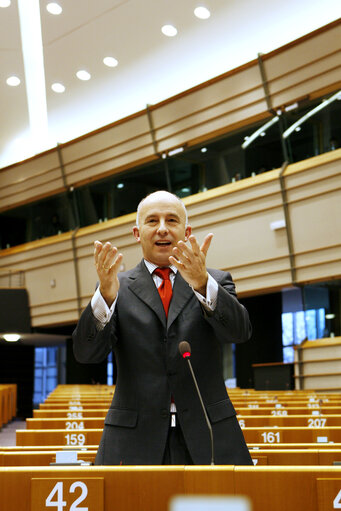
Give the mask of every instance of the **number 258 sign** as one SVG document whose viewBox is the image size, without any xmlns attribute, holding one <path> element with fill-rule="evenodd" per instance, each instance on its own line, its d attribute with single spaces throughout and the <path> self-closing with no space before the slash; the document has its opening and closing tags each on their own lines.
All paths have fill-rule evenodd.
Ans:
<svg viewBox="0 0 341 511">
<path fill-rule="evenodd" d="M 103 511 L 104 478 L 61 478 L 57 479 L 39 478 L 32 478 L 31 483 L 31 511 Z"/>
</svg>

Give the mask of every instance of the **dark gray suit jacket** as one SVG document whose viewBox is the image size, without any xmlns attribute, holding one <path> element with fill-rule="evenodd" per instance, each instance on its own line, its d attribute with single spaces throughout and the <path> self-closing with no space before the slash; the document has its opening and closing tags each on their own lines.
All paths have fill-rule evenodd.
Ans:
<svg viewBox="0 0 341 511">
<path fill-rule="evenodd" d="M 190 454 L 195 464 L 210 464 L 210 439 L 204 417 L 187 362 L 179 355 L 178 344 L 185 339 L 192 347 L 191 361 L 213 430 L 215 449 L 215 463 L 220 464 L 252 464 L 233 406 L 226 391 L 222 370 L 222 343 L 242 343 L 250 338 L 251 328 L 247 311 L 237 300 L 234 285 L 229 273 L 216 270 L 208 270 L 219 284 L 217 305 L 213 313 L 207 314 L 190 287 L 178 272 L 175 278 L 171 303 L 167 320 L 158 291 L 145 264 L 142 262 L 132 270 L 119 274 L 120 288 L 115 311 L 110 321 L 102 331 L 97 331 L 90 303 L 85 309 L 73 334 L 75 358 L 81 363 L 102 362 L 113 348 L 118 370 L 116 387 L 112 403 L 105 420 L 105 425 L 95 464 L 161 464 L 170 422 L 170 399 L 174 396 L 178 417 Z"/>
</svg>

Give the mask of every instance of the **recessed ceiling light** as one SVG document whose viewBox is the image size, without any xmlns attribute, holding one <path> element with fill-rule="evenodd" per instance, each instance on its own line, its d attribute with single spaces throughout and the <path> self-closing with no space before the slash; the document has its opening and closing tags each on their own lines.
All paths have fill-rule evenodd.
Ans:
<svg viewBox="0 0 341 511">
<path fill-rule="evenodd" d="M 201 147 L 201 152 L 204 153 L 208 152 L 207 151 L 207 147 L 203 147 L 202 149 Z"/>
<path fill-rule="evenodd" d="M 172 25 L 164 25 L 161 29 L 162 33 L 165 35 L 169 37 L 174 37 L 176 34 L 177 36 L 177 29 Z"/>
<path fill-rule="evenodd" d="M 266 133 L 265 132 L 261 132 L 260 135 L 262 137 L 266 136 Z"/>
<path fill-rule="evenodd" d="M 301 127 L 299 126 L 298 125 L 295 129 L 296 133 L 297 132 L 301 131 Z"/>
<path fill-rule="evenodd" d="M 103 60 L 103 62 L 106 66 L 111 67 L 116 67 L 118 64 L 118 60 L 113 57 L 105 57 Z"/>
<path fill-rule="evenodd" d="M 63 93 L 65 90 L 65 86 L 63 84 L 56 82 L 52 84 L 51 88 L 54 92 L 59 93 Z"/>
<path fill-rule="evenodd" d="M 54 15 L 58 15 L 61 14 L 62 10 L 62 8 L 59 4 L 55 2 L 51 2 L 46 5 L 46 8 L 48 12 Z"/>
<path fill-rule="evenodd" d="M 207 19 L 209 18 L 211 13 L 210 12 L 207 8 L 202 6 L 199 6 L 194 9 L 194 13 L 197 18 L 203 19 Z"/>
<path fill-rule="evenodd" d="M 124 183 L 118 183 L 117 186 L 118 189 L 120 189 L 124 188 Z"/>
<path fill-rule="evenodd" d="M 5 8 L 10 6 L 11 4 L 11 0 L 0 0 L 0 7 Z"/>
<path fill-rule="evenodd" d="M 9 86 L 13 86 L 13 87 L 17 86 L 21 83 L 20 79 L 16 76 L 12 76 L 8 78 L 7 78 L 6 82 Z"/>
<path fill-rule="evenodd" d="M 90 73 L 85 70 L 79 70 L 76 74 L 79 79 L 85 81 L 89 80 L 91 77 Z"/>
<path fill-rule="evenodd" d="M 19 334 L 4 334 L 3 337 L 7 342 L 16 342 L 21 339 Z"/>
</svg>

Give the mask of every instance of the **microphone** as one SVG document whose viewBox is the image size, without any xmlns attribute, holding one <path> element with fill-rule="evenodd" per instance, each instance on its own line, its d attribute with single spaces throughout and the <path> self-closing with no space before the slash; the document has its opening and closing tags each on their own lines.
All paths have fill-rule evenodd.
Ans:
<svg viewBox="0 0 341 511">
<path fill-rule="evenodd" d="M 191 355 L 191 348 L 190 344 L 186 341 L 179 342 L 179 351 L 182 357 L 187 360 L 190 371 L 195 385 L 196 389 L 201 405 L 205 418 L 209 432 L 210 436 L 211 446 L 211 465 L 214 465 L 214 451 L 213 434 L 212 427 L 207 414 L 202 398 L 197 382 L 191 363 L 190 359 Z"/>
</svg>

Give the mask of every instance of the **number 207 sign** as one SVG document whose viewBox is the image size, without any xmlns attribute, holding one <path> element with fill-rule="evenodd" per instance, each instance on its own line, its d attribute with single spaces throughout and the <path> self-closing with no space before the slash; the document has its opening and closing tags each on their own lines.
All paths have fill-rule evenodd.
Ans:
<svg viewBox="0 0 341 511">
<path fill-rule="evenodd" d="M 56 479 L 40 478 L 31 478 L 31 511 L 103 511 L 104 507 L 103 503 L 104 499 L 104 478 L 60 478 Z"/>
</svg>

